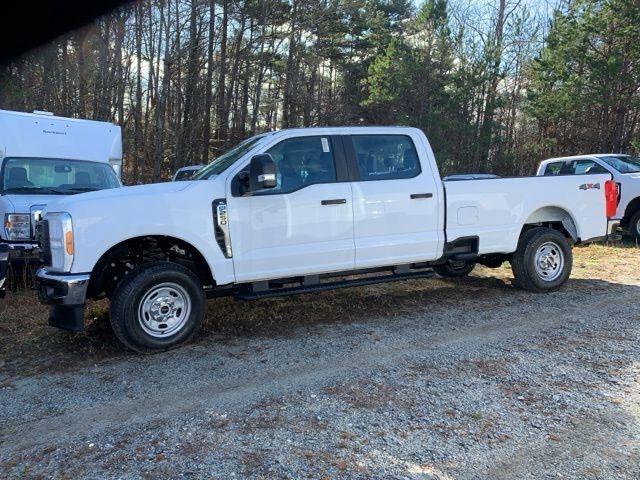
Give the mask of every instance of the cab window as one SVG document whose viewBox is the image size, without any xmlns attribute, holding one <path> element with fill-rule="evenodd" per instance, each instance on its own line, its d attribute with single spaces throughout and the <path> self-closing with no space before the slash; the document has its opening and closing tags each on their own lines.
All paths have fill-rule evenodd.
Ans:
<svg viewBox="0 0 640 480">
<path fill-rule="evenodd" d="M 573 163 L 573 174 L 578 175 L 585 174 L 608 173 L 606 169 L 597 163 L 591 160 L 580 160 Z"/>
<path fill-rule="evenodd" d="M 410 137 L 403 135 L 352 135 L 351 139 L 356 159 L 359 176 L 359 181 L 403 179 L 415 177 L 420 173 L 420 164 L 415 147 Z"/>
<path fill-rule="evenodd" d="M 279 194 L 292 192 L 313 184 L 336 182 L 336 172 L 331 138 L 327 136 L 303 136 L 284 140 L 267 150 L 272 157 L 276 167 L 276 188 L 270 189 L 268 193 Z"/>
<path fill-rule="evenodd" d="M 543 175 L 548 176 L 560 175 L 564 162 L 554 162 L 546 165 L 545 171 Z"/>
</svg>

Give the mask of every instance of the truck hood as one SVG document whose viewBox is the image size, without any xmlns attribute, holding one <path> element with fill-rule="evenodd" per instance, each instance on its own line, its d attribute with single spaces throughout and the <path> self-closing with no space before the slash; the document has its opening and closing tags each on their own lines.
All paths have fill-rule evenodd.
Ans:
<svg viewBox="0 0 640 480">
<path fill-rule="evenodd" d="M 161 183 L 122 187 L 118 188 L 101 190 L 63 197 L 56 197 L 47 207 L 46 211 L 64 211 L 81 203 L 98 201 L 102 200 L 107 203 L 111 200 L 116 199 L 130 198 L 134 202 L 136 197 L 143 197 L 155 195 L 160 195 L 173 194 L 184 190 L 191 186 L 194 182 L 166 182 Z"/>
<path fill-rule="evenodd" d="M 60 195 L 22 195 L 8 194 L 1 197 L 7 203 L 6 213 L 30 213 L 31 206 L 36 205 L 40 206 L 49 204 L 49 203 L 57 201 L 64 197 Z"/>
</svg>

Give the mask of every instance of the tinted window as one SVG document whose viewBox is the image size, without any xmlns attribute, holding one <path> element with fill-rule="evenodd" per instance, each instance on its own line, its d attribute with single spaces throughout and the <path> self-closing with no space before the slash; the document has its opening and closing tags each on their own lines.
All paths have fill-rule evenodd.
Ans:
<svg viewBox="0 0 640 480">
<path fill-rule="evenodd" d="M 336 176 L 332 146 L 330 137 L 315 136 L 300 137 L 284 140 L 268 150 L 274 160 L 276 167 L 277 186 L 270 190 L 270 193 L 285 193 L 294 191 L 309 185 L 336 181 Z"/>
<path fill-rule="evenodd" d="M 577 175 L 582 174 L 608 173 L 606 169 L 592 160 L 580 160 L 575 162 L 574 161 L 573 169 L 572 173 Z"/>
<path fill-rule="evenodd" d="M 555 162 L 547 164 L 544 174 L 546 176 L 558 175 L 561 173 L 562 165 L 563 167 L 563 162 Z"/>
<path fill-rule="evenodd" d="M 351 137 L 356 157 L 360 180 L 385 180 L 411 178 L 417 176 L 420 172 L 420 166 L 418 156 L 412 141 L 408 136 L 400 135 L 355 135 Z"/>
</svg>

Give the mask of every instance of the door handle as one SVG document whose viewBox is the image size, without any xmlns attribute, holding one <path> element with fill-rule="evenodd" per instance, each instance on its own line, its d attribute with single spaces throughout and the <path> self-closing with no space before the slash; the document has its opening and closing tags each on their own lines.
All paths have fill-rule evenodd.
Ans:
<svg viewBox="0 0 640 480">
<path fill-rule="evenodd" d="M 411 194 L 410 197 L 412 199 L 423 199 L 432 198 L 434 194 L 430 193 L 413 193 L 415 194 Z"/>
<path fill-rule="evenodd" d="M 327 200 L 323 200 L 321 201 L 321 205 L 329 205 L 346 204 L 346 199 L 329 199 Z"/>
</svg>

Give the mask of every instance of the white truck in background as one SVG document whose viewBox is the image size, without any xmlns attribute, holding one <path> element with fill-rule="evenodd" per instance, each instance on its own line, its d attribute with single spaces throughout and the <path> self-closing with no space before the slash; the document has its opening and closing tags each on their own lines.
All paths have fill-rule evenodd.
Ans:
<svg viewBox="0 0 640 480">
<path fill-rule="evenodd" d="M 438 274 L 449 277 L 468 275 L 477 262 L 492 268 L 510 260 L 517 285 L 536 293 L 557 289 L 568 279 L 572 266 L 571 244 L 603 240 L 615 227 L 616 188 L 609 173 L 580 176 L 501 178 L 442 182 L 428 138 L 419 129 L 400 127 L 338 127 L 283 130 L 250 137 L 206 166 L 190 181 L 146 185 L 88 193 L 51 202 L 37 228 L 45 265 L 36 274 L 40 300 L 52 306 L 49 323 L 63 329 L 82 330 L 84 302 L 90 298 L 109 298 L 111 325 L 118 338 L 131 349 L 146 353 L 165 350 L 188 340 L 198 329 L 205 313 L 205 299 L 228 295 L 245 300 L 399 280 L 421 278 Z"/>
<path fill-rule="evenodd" d="M 0 213 L 3 223 L 0 233 L 0 244 L 4 250 L 8 249 L 10 260 L 37 260 L 35 236 L 35 218 L 50 202 L 62 196 L 103 189 L 120 187 L 120 174 L 122 166 L 122 140 L 120 127 L 108 122 L 59 117 L 47 112 L 26 113 L 0 110 Z"/>
<path fill-rule="evenodd" d="M 620 219 L 621 227 L 627 230 L 634 239 L 640 241 L 640 158 L 624 154 L 592 154 L 552 158 L 542 161 L 536 175 L 543 176 L 601 174 L 611 174 L 618 189 L 618 203 L 615 217 Z"/>
</svg>

